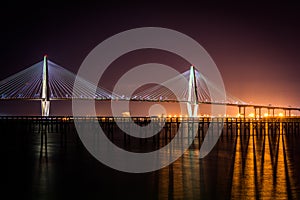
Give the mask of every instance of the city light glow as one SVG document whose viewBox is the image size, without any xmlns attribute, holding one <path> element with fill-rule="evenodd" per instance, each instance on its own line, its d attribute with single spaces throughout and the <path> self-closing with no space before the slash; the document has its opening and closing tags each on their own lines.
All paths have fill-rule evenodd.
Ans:
<svg viewBox="0 0 300 200">
<path fill-rule="evenodd" d="M 255 117 L 254 113 L 250 113 L 248 116 L 251 118 L 254 118 Z"/>
</svg>

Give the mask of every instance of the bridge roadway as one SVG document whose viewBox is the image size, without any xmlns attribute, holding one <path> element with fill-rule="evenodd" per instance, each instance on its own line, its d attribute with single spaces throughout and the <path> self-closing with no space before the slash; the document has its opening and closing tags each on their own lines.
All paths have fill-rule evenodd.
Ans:
<svg viewBox="0 0 300 200">
<path fill-rule="evenodd" d="M 220 102 L 216 102 L 200 101 L 202 102 L 198 102 L 198 105 L 202 104 L 211 105 L 219 105 L 224 106 L 237 107 L 239 110 L 239 116 L 246 118 L 246 108 L 253 108 L 255 113 L 254 114 L 254 118 L 257 118 L 257 109 L 258 111 L 258 118 L 262 118 L 261 110 L 263 109 L 267 109 L 268 111 L 268 116 L 271 116 L 275 117 L 275 109 L 284 111 L 284 116 L 289 116 L 290 118 L 291 116 L 291 111 L 300 111 L 300 107 L 289 107 L 281 106 L 265 105 L 251 104 L 243 103 L 245 104 L 232 103 Z M 161 102 L 178 103 L 189 103 L 189 101 L 181 100 L 166 99 L 162 100 L 154 99 L 133 99 L 128 98 L 110 99 L 99 99 L 95 98 L 95 99 L 81 97 L 80 100 L 85 100 L 106 101 L 129 101 L 146 102 L 150 102 L 157 103 Z M 9 99 L 0 99 L 1 100 L 30 100 L 36 101 L 36 100 L 40 101 L 42 99 L 34 98 L 11 98 Z M 59 101 L 70 100 L 74 99 L 71 97 L 67 97 L 69 98 L 50 98 L 50 101 Z M 271 115 L 270 111 L 272 111 L 272 115 Z M 288 111 L 288 115 L 287 115 L 287 111 Z"/>
</svg>

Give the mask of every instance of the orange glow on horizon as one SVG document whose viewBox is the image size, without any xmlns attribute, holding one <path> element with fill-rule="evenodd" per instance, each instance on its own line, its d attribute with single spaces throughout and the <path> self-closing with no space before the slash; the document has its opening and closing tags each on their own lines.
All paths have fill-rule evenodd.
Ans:
<svg viewBox="0 0 300 200">
<path fill-rule="evenodd" d="M 255 118 L 254 113 L 250 113 L 248 116 L 252 118 L 254 118 L 254 116 Z"/>
</svg>

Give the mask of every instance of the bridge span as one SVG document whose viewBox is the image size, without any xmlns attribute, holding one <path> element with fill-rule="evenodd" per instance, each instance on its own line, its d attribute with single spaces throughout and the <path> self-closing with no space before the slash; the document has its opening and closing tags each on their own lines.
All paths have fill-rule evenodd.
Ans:
<svg viewBox="0 0 300 200">
<path fill-rule="evenodd" d="M 151 102 L 157 103 L 162 102 L 184 103 L 187 107 L 189 117 L 194 117 L 198 116 L 198 109 L 201 104 L 206 105 L 215 105 L 238 108 L 238 117 L 242 118 L 246 118 L 246 109 L 253 109 L 254 113 L 252 118 L 263 118 L 262 110 L 266 110 L 269 117 L 275 117 L 275 110 L 281 110 L 284 112 L 283 116 L 288 117 L 292 117 L 292 111 L 297 112 L 296 116 L 300 110 L 300 107 L 265 105 L 247 103 L 227 93 L 223 100 L 212 95 L 218 93 L 220 89 L 192 66 L 189 70 L 181 74 L 180 77 L 175 77 L 166 81 L 166 84 L 176 84 L 180 78 L 184 77 L 187 81 L 189 85 L 176 85 L 178 92 L 182 96 L 176 96 L 170 91 L 160 85 L 155 86 L 144 90 L 130 97 L 125 96 L 121 94 L 117 94 L 99 86 L 94 85 L 85 79 L 78 77 L 73 73 L 49 60 L 45 55 L 43 60 L 1 81 L 0 82 L 0 100 L 37 100 L 41 102 L 41 116 L 50 116 L 50 102 L 56 100 L 60 101 L 77 99 L 84 100 L 107 101 L 128 101 Z M 74 90 L 73 86 L 76 77 L 80 85 Z M 95 93 L 92 93 L 90 88 L 97 88 Z"/>
</svg>

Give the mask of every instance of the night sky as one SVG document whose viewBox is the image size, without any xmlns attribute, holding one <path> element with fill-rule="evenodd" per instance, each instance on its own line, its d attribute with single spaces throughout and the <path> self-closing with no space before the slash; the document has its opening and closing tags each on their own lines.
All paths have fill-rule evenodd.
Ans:
<svg viewBox="0 0 300 200">
<path fill-rule="evenodd" d="M 292 4 L 263 3 L 233 3 L 229 4 L 221 3 L 198 3 L 182 1 L 175 3 L 171 1 L 143 3 L 139 1 L 106 3 L 101 1 L 87 2 L 75 2 L 71 1 L 64 3 L 52 1 L 45 1 L 35 2 L 33 7 L 29 1 L 21 2 L 12 1 L 1 5 L 1 57 L 0 80 L 5 78 L 41 60 L 44 54 L 48 54 L 49 59 L 76 73 L 82 62 L 89 52 L 97 45 L 108 37 L 128 29 L 150 26 L 163 27 L 176 30 L 188 35 L 200 43 L 212 57 L 221 72 L 227 92 L 249 103 L 262 104 L 268 104 L 300 107 L 300 95 L 298 87 L 300 84 L 299 69 L 300 57 L 300 7 Z M 141 64 L 151 61 L 155 61 L 172 65 L 180 71 L 186 70 L 188 66 L 185 62 L 165 58 L 164 52 L 136 52 L 137 55 L 128 55 L 129 59 L 125 59 L 116 63 L 111 69 L 112 76 L 111 83 L 106 83 L 105 87 L 110 88 L 114 81 L 133 64 Z"/>
</svg>

